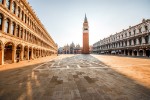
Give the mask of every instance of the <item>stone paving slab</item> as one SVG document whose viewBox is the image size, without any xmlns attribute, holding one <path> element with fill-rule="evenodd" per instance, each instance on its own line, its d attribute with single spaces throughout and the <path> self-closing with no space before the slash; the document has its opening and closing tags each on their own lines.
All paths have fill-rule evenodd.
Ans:
<svg viewBox="0 0 150 100">
<path fill-rule="evenodd" d="M 0 100 L 30 100 L 84 100 L 150 100 L 150 89 L 143 86 L 139 84 L 130 78 L 114 70 L 110 67 L 106 65 L 102 62 L 90 55 L 76 55 L 68 57 L 60 56 L 56 59 L 39 65 L 29 66 L 22 69 L 10 70 L 8 74 L 6 76 L 5 72 L 0 73 Z M 100 65 L 95 67 L 95 63 L 97 63 Z M 85 63 L 85 67 L 80 66 Z M 76 63 L 79 62 L 82 61 L 82 63 Z M 70 62 L 66 62 L 68 61 L 68 58 Z M 60 66 L 62 65 L 60 64 L 64 65 L 66 66 Z M 56 64 L 57 66 L 54 65 Z"/>
</svg>

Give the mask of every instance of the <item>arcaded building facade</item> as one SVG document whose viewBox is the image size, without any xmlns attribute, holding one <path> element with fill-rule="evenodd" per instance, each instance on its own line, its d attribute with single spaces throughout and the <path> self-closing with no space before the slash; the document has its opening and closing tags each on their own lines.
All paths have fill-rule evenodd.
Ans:
<svg viewBox="0 0 150 100">
<path fill-rule="evenodd" d="M 13 63 L 17 61 L 28 60 L 34 59 L 42 57 L 49 56 L 56 53 L 57 51 L 57 46 L 42 24 L 27 1 L 25 0 L 0 0 L 0 65 L 2 65 L 5 63 Z"/>
<path fill-rule="evenodd" d="M 142 21 L 142 22 L 136 25 L 131 27 L 130 25 L 128 29 L 127 29 L 110 36 L 99 41 L 94 44 L 93 45 L 93 53 L 102 54 L 115 54 L 119 55 L 136 56 L 145 56 L 149 57 L 150 55 L 150 19 L 145 20 L 144 18 Z"/>
</svg>

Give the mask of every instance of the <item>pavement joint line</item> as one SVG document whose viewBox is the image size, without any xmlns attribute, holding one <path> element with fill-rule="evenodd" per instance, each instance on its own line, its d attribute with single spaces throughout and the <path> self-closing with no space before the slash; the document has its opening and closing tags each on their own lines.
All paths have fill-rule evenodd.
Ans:
<svg viewBox="0 0 150 100">
<path fill-rule="evenodd" d="M 55 63 L 51 63 L 53 64 L 49 67 L 53 67 Z"/>
<path fill-rule="evenodd" d="M 67 69 L 69 69 L 69 66 L 67 66 Z"/>
<path fill-rule="evenodd" d="M 46 62 L 34 68 L 33 71 L 35 70 L 39 70 L 37 69 L 47 63 L 49 62 Z"/>
<path fill-rule="evenodd" d="M 133 67 L 145 67 L 143 66 L 139 66 L 135 65 L 137 66 L 133 65 L 128 65 L 130 66 L 123 66 L 119 67 L 121 66 L 113 67 L 110 68 L 120 68 Z M 150 64 L 146 64 L 149 65 L 150 65 Z M 140 63 L 139 65 L 141 65 Z M 145 63 L 144 65 L 146 65 Z"/>
<path fill-rule="evenodd" d="M 49 63 L 51 61 L 55 60 L 57 58 L 54 58 L 50 60 L 34 68 L 32 71 L 40 71 L 37 69 L 45 64 Z"/>
<path fill-rule="evenodd" d="M 60 62 L 60 60 L 58 63 L 59 66 Z"/>
<path fill-rule="evenodd" d="M 80 65 L 77 65 L 78 68 L 81 68 Z"/>
<path fill-rule="evenodd" d="M 50 68 L 60 68 L 62 66 L 53 66 Z"/>
<path fill-rule="evenodd" d="M 108 69 L 110 67 L 90 67 L 86 68 L 55 68 L 43 69 L 38 69 L 33 71 L 40 71 L 38 72 L 51 70 L 56 70 L 61 69 L 59 70 L 72 69 Z M 69 66 L 68 65 L 68 67 L 69 67 Z"/>
</svg>

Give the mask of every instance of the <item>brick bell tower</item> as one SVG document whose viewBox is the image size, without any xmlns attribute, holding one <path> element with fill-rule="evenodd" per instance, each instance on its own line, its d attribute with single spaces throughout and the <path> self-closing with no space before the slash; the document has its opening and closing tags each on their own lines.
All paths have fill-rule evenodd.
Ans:
<svg viewBox="0 0 150 100">
<path fill-rule="evenodd" d="M 85 16 L 83 26 L 83 46 L 82 53 L 85 54 L 89 54 L 89 28 L 87 18 L 85 13 Z"/>
</svg>

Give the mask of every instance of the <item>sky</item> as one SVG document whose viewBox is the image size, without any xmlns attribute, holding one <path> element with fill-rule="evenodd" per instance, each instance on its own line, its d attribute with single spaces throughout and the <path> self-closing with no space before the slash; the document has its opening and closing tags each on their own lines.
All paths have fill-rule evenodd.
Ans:
<svg viewBox="0 0 150 100">
<path fill-rule="evenodd" d="M 76 44 L 80 44 L 82 47 L 82 38 L 83 32 L 82 34 L 83 25 L 85 14 L 85 12 L 89 23 L 89 44 L 92 45 L 101 39 L 106 38 L 110 35 L 112 35 L 123 30 L 121 29 L 126 29 L 139 23 L 141 23 L 143 18 L 148 19 L 150 19 L 150 0 L 28 0 L 29 3 L 32 7 L 40 20 L 53 39 L 58 45 L 58 47 L 61 47 L 67 44 L 71 44 L 73 42 Z"/>
</svg>

